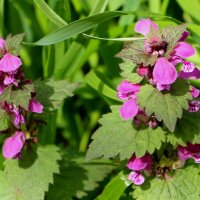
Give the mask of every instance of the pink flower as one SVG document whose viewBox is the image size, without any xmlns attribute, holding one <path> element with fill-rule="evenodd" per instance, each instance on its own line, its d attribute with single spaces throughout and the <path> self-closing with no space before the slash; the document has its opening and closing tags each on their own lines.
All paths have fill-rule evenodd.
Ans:
<svg viewBox="0 0 200 200">
<path fill-rule="evenodd" d="M 182 71 L 179 73 L 179 77 L 187 80 L 188 79 L 199 79 L 200 77 L 200 69 L 199 71 L 196 67 L 192 72 L 186 72 Z"/>
<path fill-rule="evenodd" d="M 185 147 L 181 146 L 178 146 L 178 155 L 179 159 L 184 161 L 190 158 L 193 158 L 195 162 L 196 163 L 200 163 L 200 145 L 198 144 L 193 144 L 187 143 L 189 144 Z"/>
<path fill-rule="evenodd" d="M 133 171 L 129 173 L 128 179 L 130 180 L 136 185 L 140 185 L 144 183 L 145 179 L 143 175 L 142 177 L 142 173 L 141 175 L 142 170 L 150 171 L 152 166 L 152 159 L 151 155 L 147 154 L 146 153 L 143 157 L 139 158 L 137 158 L 134 154 L 132 157 L 128 162 L 127 167 L 131 170 Z"/>
<path fill-rule="evenodd" d="M 16 131 L 14 135 L 8 138 L 4 141 L 3 148 L 2 147 L 3 156 L 7 159 L 15 158 L 18 154 L 20 154 L 21 151 L 24 145 L 26 138 L 25 133 L 21 131 Z"/>
<path fill-rule="evenodd" d="M 133 84 L 126 81 L 122 81 L 118 87 L 118 91 L 117 96 L 118 98 L 125 101 L 121 107 L 120 110 L 120 114 L 123 119 L 127 120 L 132 118 L 138 114 L 139 108 L 136 101 L 136 95 L 138 91 L 139 93 L 140 85 L 138 84 Z"/>
<path fill-rule="evenodd" d="M 149 19 L 142 19 L 137 22 L 135 26 L 135 32 L 143 34 L 145 36 L 149 33 L 150 29 L 151 26 L 152 28 L 157 30 L 158 28 L 157 24 L 156 24 L 148 18 Z"/>
<path fill-rule="evenodd" d="M 199 110 L 200 106 L 200 101 L 196 100 L 191 100 L 193 101 L 189 101 L 189 107 L 188 111 L 191 112 L 197 112 Z"/>
<path fill-rule="evenodd" d="M 180 57 L 183 58 L 187 58 L 191 56 L 195 55 L 195 50 L 192 46 L 185 42 L 179 42 L 177 46 L 175 47 L 174 52 L 175 55 Z"/>
<path fill-rule="evenodd" d="M 31 99 L 29 102 L 29 111 L 31 112 L 38 113 L 42 113 L 43 111 L 43 105 L 39 103 L 39 102 L 34 99 Z"/>
<path fill-rule="evenodd" d="M 174 83 L 177 78 L 178 74 L 175 67 L 168 61 L 164 58 L 160 57 L 162 58 L 158 58 L 158 59 L 153 70 L 153 76 L 156 82 L 160 84 L 161 85 L 169 85 L 173 83 Z"/>
<path fill-rule="evenodd" d="M 136 185 L 142 185 L 144 183 L 145 179 L 143 175 L 140 174 L 142 173 L 133 171 L 128 175 L 128 180 L 130 180 Z"/>
<path fill-rule="evenodd" d="M 183 67 L 182 70 L 187 73 L 189 72 L 193 72 L 195 68 L 195 67 L 194 63 L 193 63 L 186 61 L 181 62 L 183 63 Z"/>
<path fill-rule="evenodd" d="M 152 158 L 150 154 L 145 154 L 143 157 L 139 158 L 137 158 L 134 154 L 128 162 L 127 167 L 132 170 L 138 171 L 145 170 L 150 170 L 151 168 L 152 162 Z"/>
<path fill-rule="evenodd" d="M 200 90 L 196 88 L 193 86 L 191 86 L 191 90 L 190 91 L 192 95 L 193 98 L 197 98 L 199 96 L 200 92 Z"/>
<path fill-rule="evenodd" d="M 0 61 L 0 71 L 7 72 L 11 72 L 17 70 L 22 64 L 21 59 L 16 56 L 12 55 L 8 53 L 7 54 L 6 53 Z"/>
</svg>

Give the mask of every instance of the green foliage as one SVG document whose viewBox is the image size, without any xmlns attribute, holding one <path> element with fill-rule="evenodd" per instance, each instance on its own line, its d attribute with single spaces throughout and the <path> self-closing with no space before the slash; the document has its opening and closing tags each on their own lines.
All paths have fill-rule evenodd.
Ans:
<svg viewBox="0 0 200 200">
<path fill-rule="evenodd" d="M 107 114 L 103 116 L 104 117 L 98 121 L 102 126 L 96 131 L 92 137 L 93 140 L 89 147 L 89 149 L 86 156 L 88 160 L 103 156 L 105 158 L 110 158 L 119 155 L 121 160 L 130 158 L 135 152 L 137 157 L 143 157 L 147 151 L 151 154 L 156 150 L 154 149 L 159 149 L 161 145 L 165 140 L 165 132 L 159 127 L 155 129 L 148 127 L 143 126 L 141 127 L 135 127 L 132 120 L 125 121 L 120 117 L 119 112 L 119 106 L 114 106 L 110 108 L 112 109 L 112 113 Z"/>
<path fill-rule="evenodd" d="M 194 113 L 184 112 L 183 116 L 181 120 L 178 120 L 175 131 L 174 133 L 168 133 L 167 138 L 168 141 L 175 146 L 179 144 L 185 146 L 186 146 L 187 142 L 193 143 L 193 144 L 195 143 L 199 144 L 200 142 L 200 112 Z"/>
<path fill-rule="evenodd" d="M 173 84 L 170 92 L 165 93 L 163 92 L 159 92 L 157 89 L 150 85 L 145 85 L 141 87 L 140 91 L 137 96 L 137 101 L 140 107 L 141 108 L 145 108 L 145 111 L 148 116 L 154 114 L 158 121 L 162 121 L 163 119 L 163 122 L 169 130 L 173 132 L 175 128 L 177 120 L 177 118 L 181 118 L 183 114 L 183 109 L 187 110 L 188 108 L 188 100 L 191 99 L 191 95 L 188 91 L 189 86 L 188 86 L 187 82 L 181 79 L 178 79 L 176 83 Z"/>
<path fill-rule="evenodd" d="M 168 175 L 168 179 L 164 180 L 156 177 L 147 179 L 143 185 L 141 186 L 135 186 L 135 191 L 134 189 L 133 195 L 134 199 L 139 200 L 153 200 L 151 199 L 158 200 L 183 200 L 199 199 L 200 193 L 199 185 L 200 179 L 199 170 L 199 166 L 188 166 L 184 168 L 177 170 L 173 176 Z"/>
<path fill-rule="evenodd" d="M 60 173 L 59 175 L 55 175 L 54 180 L 54 185 L 51 185 L 50 188 L 49 192 L 47 194 L 47 199 L 50 200 L 54 199 L 65 200 L 72 200 L 74 196 L 75 197 L 80 198 L 85 197 L 89 194 L 88 193 L 94 190 L 99 187 L 99 182 L 103 181 L 108 174 L 115 168 L 113 165 L 107 164 L 100 163 L 90 162 L 84 162 L 84 157 L 80 156 L 76 158 L 74 158 L 74 153 L 69 155 L 71 156 L 70 157 L 65 155 L 63 156 L 64 158 L 61 163 Z"/>
<path fill-rule="evenodd" d="M 31 98 L 31 93 L 34 92 L 34 88 L 32 84 L 28 84 L 24 85 L 20 88 L 16 89 L 11 85 L 6 88 L 3 93 L 0 97 L 0 101 L 2 102 L 6 101 L 8 103 L 12 103 L 16 106 L 20 106 L 26 110 L 28 110 L 29 105 L 29 101 Z"/>
<path fill-rule="evenodd" d="M 22 34 L 18 34 L 13 36 L 11 34 L 7 36 L 5 43 L 6 48 L 8 51 L 10 53 L 17 56 L 19 55 L 22 41 L 25 35 L 23 32 Z"/>
<path fill-rule="evenodd" d="M 119 199 L 122 195 L 124 191 L 131 183 L 128 181 L 126 179 L 123 174 L 121 172 L 113 178 L 111 180 L 105 187 L 102 193 L 102 194 L 97 197 L 97 200 L 111 200 L 109 199 L 115 200 L 119 200 Z"/>
<path fill-rule="evenodd" d="M 64 80 L 54 80 L 50 79 L 52 80 L 39 81 L 41 80 L 35 82 L 34 84 L 37 94 L 35 98 L 44 105 L 45 109 L 51 111 L 57 109 L 61 106 L 63 101 L 65 98 L 73 96 L 73 94 L 74 90 L 80 86 L 80 83 L 69 83 L 68 81 Z"/>
<path fill-rule="evenodd" d="M 126 59 L 130 60 L 134 63 L 139 64 L 143 64 L 144 66 L 153 65 L 154 65 L 157 59 L 157 57 L 152 55 L 147 55 L 144 50 L 144 41 L 142 41 L 138 40 L 140 41 L 135 41 L 131 43 L 126 44 L 124 48 L 117 54 L 117 57 L 124 59 Z"/>
<path fill-rule="evenodd" d="M 177 43 L 181 37 L 184 31 L 186 31 L 186 29 L 187 25 L 185 24 L 180 24 L 182 25 L 175 26 L 171 26 L 167 27 L 162 30 L 162 35 L 164 39 L 168 44 L 166 53 L 166 57 L 169 57 Z"/>
<path fill-rule="evenodd" d="M 126 80 L 133 83 L 133 84 L 140 83 L 142 81 L 143 77 L 139 76 L 136 72 L 134 72 L 136 65 L 132 63 L 134 62 L 130 61 L 126 60 L 128 61 L 124 61 L 126 62 L 120 64 L 120 68 L 122 71 L 120 74 L 121 76 L 125 78 L 125 80 Z"/>
<path fill-rule="evenodd" d="M 0 196 L 7 200 L 40 200 L 44 199 L 45 192 L 48 190 L 49 183 L 53 183 L 53 173 L 59 173 L 59 168 L 57 162 L 61 158 L 58 152 L 58 148 L 54 146 L 44 146 L 46 147 L 39 146 L 36 151 L 33 149 L 24 151 L 22 160 L 8 160 L 4 162 L 5 168 L 0 174 L 0 178 L 1 182 L 0 183 L 1 187 L 0 192 Z"/>
<path fill-rule="evenodd" d="M 9 126 L 9 118 L 6 112 L 2 109 L 0 109 L 0 114 L 1 118 L 0 123 L 0 131 L 2 131 L 6 130 Z"/>
</svg>

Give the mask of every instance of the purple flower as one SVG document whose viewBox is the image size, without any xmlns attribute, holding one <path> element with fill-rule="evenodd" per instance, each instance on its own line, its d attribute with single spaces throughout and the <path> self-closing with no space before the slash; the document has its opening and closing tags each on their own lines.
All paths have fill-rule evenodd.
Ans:
<svg viewBox="0 0 200 200">
<path fill-rule="evenodd" d="M 121 107 L 120 110 L 120 114 L 123 119 L 127 120 L 132 118 L 138 114 L 139 108 L 136 101 L 137 96 L 136 95 L 138 91 L 139 93 L 140 85 L 138 84 L 133 84 L 126 81 L 122 81 L 118 87 L 118 91 L 117 96 L 118 98 L 125 101 Z"/>
<path fill-rule="evenodd" d="M 135 26 L 135 32 L 143 34 L 145 36 L 149 33 L 150 29 L 151 26 L 152 28 L 157 30 L 158 28 L 157 24 L 156 24 L 148 18 L 149 19 L 142 19 L 137 22 Z"/>
<path fill-rule="evenodd" d="M 189 107 L 188 111 L 191 112 L 197 112 L 199 110 L 200 106 L 200 101 L 196 100 L 191 100 L 193 101 L 189 101 Z"/>
<path fill-rule="evenodd" d="M 11 72 L 17 70 L 22 64 L 21 59 L 16 56 L 12 55 L 8 53 L 7 54 L 6 53 L 0 61 L 0 71 L 7 72 Z"/>
<path fill-rule="evenodd" d="M 20 123 L 21 124 L 24 124 L 25 122 L 24 114 L 22 113 L 24 113 L 23 109 L 18 106 L 16 106 L 12 104 L 10 104 L 4 103 L 3 107 L 4 111 L 5 109 L 7 113 L 10 114 L 12 121 L 14 125 L 14 126 L 18 127 Z"/>
<path fill-rule="evenodd" d="M 42 113 L 43 111 L 43 105 L 39 103 L 39 102 L 32 98 L 29 102 L 29 111 L 31 112 L 38 113 Z"/>
<path fill-rule="evenodd" d="M 142 173 L 133 171 L 128 175 L 128 180 L 130 180 L 136 185 L 142 185 L 144 183 L 145 179 L 143 175 L 140 174 Z"/>
<path fill-rule="evenodd" d="M 161 85 L 169 85 L 175 82 L 176 78 L 177 78 L 178 74 L 174 65 L 169 62 L 166 58 L 158 58 L 158 59 L 153 70 L 153 76 L 156 82 L 160 84 Z"/>
<path fill-rule="evenodd" d="M 189 72 L 193 72 L 195 68 L 195 67 L 194 63 L 193 63 L 186 61 L 181 62 L 183 63 L 183 65 L 182 70 L 187 73 Z"/>
<path fill-rule="evenodd" d="M 152 158 L 150 154 L 145 154 L 143 157 L 139 158 L 137 158 L 134 154 L 128 162 L 127 167 L 132 170 L 137 171 L 146 170 L 150 170 L 151 168 L 152 162 Z"/>
<path fill-rule="evenodd" d="M 24 145 L 26 138 L 25 133 L 21 131 L 16 131 L 14 135 L 8 138 L 4 141 L 3 148 L 2 147 L 3 156 L 7 159 L 9 159 L 17 157 L 18 153 L 19 155 Z"/>
<path fill-rule="evenodd" d="M 178 146 L 178 155 L 179 159 L 184 161 L 190 158 L 193 158 L 195 162 L 196 163 L 200 163 L 200 146 L 199 144 L 195 144 L 187 143 L 189 144 L 185 147 L 181 146 Z"/>
<path fill-rule="evenodd" d="M 146 153 L 143 157 L 139 158 L 137 158 L 134 154 L 132 157 L 128 162 L 127 167 L 133 171 L 129 174 L 128 179 L 132 181 L 135 185 L 139 185 L 143 184 L 145 179 L 144 176 L 141 175 L 142 170 L 146 170 L 149 171 L 151 170 L 152 163 L 152 159 L 151 155 L 147 154 Z"/>
<path fill-rule="evenodd" d="M 193 98 L 197 98 L 199 96 L 200 92 L 200 90 L 196 88 L 193 86 L 191 86 L 191 90 L 190 91 L 192 95 Z"/>
<path fill-rule="evenodd" d="M 179 77 L 187 80 L 188 79 L 199 79 L 200 77 L 200 69 L 199 71 L 196 67 L 192 72 L 186 72 L 182 71 L 179 73 Z"/>
<path fill-rule="evenodd" d="M 186 40 L 190 34 L 188 31 L 184 31 L 181 38 L 180 37 L 179 42 L 181 42 Z"/>
</svg>

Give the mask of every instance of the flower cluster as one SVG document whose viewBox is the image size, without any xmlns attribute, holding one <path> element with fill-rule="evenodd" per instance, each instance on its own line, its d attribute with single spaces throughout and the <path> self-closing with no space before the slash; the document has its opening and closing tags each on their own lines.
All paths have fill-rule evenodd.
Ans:
<svg viewBox="0 0 200 200">
<path fill-rule="evenodd" d="M 117 92 L 117 97 L 124 102 L 123 103 L 120 109 L 120 115 L 125 120 L 133 119 L 134 124 L 144 124 L 152 128 L 155 128 L 161 125 L 161 122 L 157 120 L 153 113 L 150 117 L 145 113 L 145 109 L 141 109 L 137 101 L 138 95 L 143 85 L 148 84 L 159 94 L 173 94 L 171 92 L 173 87 L 172 85 L 176 83 L 177 79 L 184 79 L 183 81 L 190 86 L 186 90 L 186 92 L 191 94 L 192 100 L 188 100 L 188 112 L 197 112 L 200 106 L 200 102 L 196 98 L 200 96 L 200 91 L 196 88 L 188 83 L 188 79 L 200 79 L 200 72 L 196 67 L 194 63 L 188 61 L 187 58 L 195 55 L 195 49 L 185 41 L 189 35 L 189 33 L 184 26 L 180 31 L 181 34 L 174 39 L 173 37 L 168 37 L 166 32 L 170 32 L 170 27 L 161 31 L 158 29 L 158 25 L 149 19 L 142 19 L 135 24 L 135 32 L 144 35 L 144 41 L 140 43 L 140 48 L 134 42 L 130 46 L 126 46 L 119 56 L 126 62 L 126 59 L 132 60 L 136 67 L 135 73 L 142 78 L 142 81 L 133 83 L 129 80 L 124 80 L 118 85 Z M 183 166 L 185 161 L 190 158 L 194 159 L 194 163 L 200 163 L 200 144 L 192 144 L 188 143 L 186 147 L 178 145 L 177 151 L 173 149 L 174 154 L 164 155 L 158 159 L 157 156 L 151 155 L 147 153 L 142 157 L 138 157 L 134 154 L 128 162 L 127 166 L 131 171 L 128 177 L 135 185 L 140 185 L 144 183 L 145 179 L 145 175 L 154 175 L 160 177 L 167 178 L 169 177 L 167 172 Z M 143 58 L 137 58 L 139 54 Z M 162 163 L 162 159 L 165 159 L 164 164 Z"/>
<path fill-rule="evenodd" d="M 152 159 L 151 155 L 147 154 L 146 153 L 143 157 L 139 158 L 138 158 L 134 155 L 132 156 L 127 165 L 127 166 L 131 171 L 128 177 L 128 180 L 130 180 L 136 185 L 140 185 L 144 183 L 145 179 L 146 178 L 142 175 L 142 171 L 148 172 L 147 173 L 151 171 L 152 163 Z"/>
<path fill-rule="evenodd" d="M 6 40 L 0 39 L 0 96 L 3 96 L 0 102 L 0 106 L 1 112 L 3 112 L 9 120 L 10 124 L 7 128 L 1 132 L 7 135 L 12 135 L 5 140 L 3 146 L 3 156 L 8 159 L 13 158 L 19 158 L 21 154 L 21 150 L 22 150 L 25 144 L 27 139 L 30 139 L 30 136 L 27 136 L 28 132 L 25 127 L 26 123 L 26 117 L 28 112 L 39 113 L 43 113 L 43 105 L 41 104 L 34 98 L 36 94 L 31 80 L 27 80 L 24 75 L 21 69 L 22 63 L 21 59 L 16 55 L 12 54 L 13 49 L 9 49 L 8 45 Z M 27 94 L 30 98 L 28 103 L 27 108 L 20 105 L 19 102 L 12 102 L 12 99 L 5 99 L 4 93 L 9 92 L 11 97 L 13 94 L 13 99 L 16 99 L 12 92 L 21 91 L 19 90 L 25 86 L 33 89 L 27 92 Z"/>
<path fill-rule="evenodd" d="M 183 31 L 179 38 L 174 41 L 169 41 L 165 33 L 165 28 L 162 32 L 158 29 L 158 25 L 149 19 L 142 19 L 136 23 L 135 28 L 135 32 L 139 33 L 145 36 L 142 49 L 138 49 L 138 51 L 142 51 L 143 55 L 145 55 L 145 60 L 152 60 L 152 62 L 146 62 L 150 64 L 143 65 L 145 62 L 137 63 L 136 71 L 138 75 L 144 78 L 144 80 L 161 92 L 170 91 L 171 85 L 175 83 L 178 78 L 185 79 L 185 80 L 192 79 L 196 79 L 200 78 L 200 71 L 196 68 L 194 63 L 187 61 L 186 59 L 194 55 L 195 55 L 195 49 L 189 44 L 185 42 L 185 41 L 189 35 L 189 31 Z M 145 111 L 140 109 L 137 103 L 137 95 L 142 85 L 141 83 L 133 84 L 131 82 L 123 80 L 118 86 L 118 90 L 117 97 L 124 102 L 120 110 L 120 115 L 124 120 L 128 120 L 133 118 L 136 124 L 141 123 L 141 122 L 148 125 L 153 128 L 158 127 L 158 122 L 154 116 L 146 116 Z M 196 99 L 199 95 L 200 91 L 193 86 L 189 86 L 189 91 L 191 94 L 193 99 L 188 101 L 189 108 L 188 111 L 191 112 L 196 112 L 199 110 L 200 102 Z M 126 59 L 126 54 L 125 57 L 121 56 Z M 182 68 L 179 70 L 179 66 Z M 137 52 L 137 48 L 135 47 L 135 48 Z"/>
</svg>

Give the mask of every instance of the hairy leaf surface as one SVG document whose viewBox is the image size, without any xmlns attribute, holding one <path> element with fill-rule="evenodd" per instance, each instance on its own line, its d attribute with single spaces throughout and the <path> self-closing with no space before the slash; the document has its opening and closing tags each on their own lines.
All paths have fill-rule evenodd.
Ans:
<svg viewBox="0 0 200 200">
<path fill-rule="evenodd" d="M 161 145 L 165 140 L 165 132 L 159 127 L 155 129 L 150 128 L 145 126 L 139 127 L 135 127 L 133 124 L 133 120 L 126 121 L 121 118 L 119 114 L 119 106 L 115 106 L 111 108 L 112 112 L 105 115 L 99 120 L 101 127 L 96 131 L 92 137 L 93 140 L 89 147 L 87 154 L 87 159 L 93 159 L 102 156 L 106 158 L 110 158 L 119 155 L 121 160 L 132 157 L 131 156 L 135 153 L 137 157 L 142 157 L 146 152 L 153 153 L 155 149 L 159 149 Z"/>
</svg>

